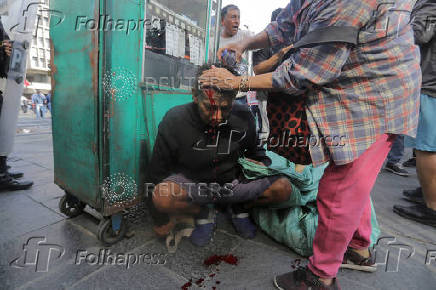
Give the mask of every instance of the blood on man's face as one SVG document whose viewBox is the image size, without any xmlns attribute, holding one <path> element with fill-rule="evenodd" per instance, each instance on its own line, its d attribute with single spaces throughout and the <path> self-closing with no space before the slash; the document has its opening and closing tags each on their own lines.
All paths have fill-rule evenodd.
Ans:
<svg viewBox="0 0 436 290">
<path fill-rule="evenodd" d="M 201 119 L 207 124 L 211 126 L 217 126 L 222 123 L 226 121 L 230 115 L 231 110 L 233 105 L 233 100 L 229 98 L 225 98 L 218 92 L 213 89 L 203 89 L 201 92 L 205 95 L 200 97 L 194 96 L 194 101 L 198 106 Z"/>
</svg>

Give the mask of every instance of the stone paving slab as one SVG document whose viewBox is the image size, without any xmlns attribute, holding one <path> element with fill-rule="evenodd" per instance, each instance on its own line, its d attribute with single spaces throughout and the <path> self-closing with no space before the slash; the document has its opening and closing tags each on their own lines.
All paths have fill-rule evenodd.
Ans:
<svg viewBox="0 0 436 290">
<path fill-rule="evenodd" d="M 5 241 L 13 239 L 32 231 L 57 222 L 63 219 L 63 217 L 49 210 L 42 205 L 37 203 L 32 200 L 22 191 L 18 192 L 4 193 L 0 194 L 0 218 L 2 225 L 0 228 L 0 241 Z"/>
</svg>

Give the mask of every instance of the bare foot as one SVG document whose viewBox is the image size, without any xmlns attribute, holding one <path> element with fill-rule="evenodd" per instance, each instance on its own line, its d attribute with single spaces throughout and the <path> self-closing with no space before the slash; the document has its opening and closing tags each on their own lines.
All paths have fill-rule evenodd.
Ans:
<svg viewBox="0 0 436 290">
<path fill-rule="evenodd" d="M 363 257 L 365 258 L 369 258 L 370 256 L 370 254 L 368 248 L 364 249 L 353 249 L 351 250 L 357 253 Z"/>
<path fill-rule="evenodd" d="M 333 279 L 329 278 L 320 278 L 319 276 L 319 281 L 321 281 L 325 286 L 329 286 L 333 283 Z"/>
<path fill-rule="evenodd" d="M 167 224 L 159 226 L 155 226 L 153 227 L 153 231 L 160 237 L 166 237 L 175 226 L 176 224 L 181 223 L 185 223 L 189 224 L 192 223 L 193 219 L 192 215 L 182 214 L 177 214 L 179 215 L 174 215 L 170 216 L 170 220 Z"/>
</svg>

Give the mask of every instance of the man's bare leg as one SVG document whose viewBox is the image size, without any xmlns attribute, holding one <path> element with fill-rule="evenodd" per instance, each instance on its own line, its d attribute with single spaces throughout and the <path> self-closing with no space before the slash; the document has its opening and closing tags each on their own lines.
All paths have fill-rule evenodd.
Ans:
<svg viewBox="0 0 436 290">
<path fill-rule="evenodd" d="M 416 167 L 418 178 L 420 182 L 424 196 L 424 199 L 428 208 L 436 210 L 436 152 L 427 152 L 416 150 Z"/>
<path fill-rule="evenodd" d="M 153 192 L 153 202 L 157 210 L 169 214 L 169 220 L 168 224 L 160 226 L 155 226 L 153 229 L 157 235 L 163 237 L 169 234 L 176 224 L 178 220 L 198 214 L 202 210 L 200 206 L 191 203 L 187 192 L 177 184 L 173 182 L 165 182 L 156 186 Z"/>
<path fill-rule="evenodd" d="M 266 206 L 272 204 L 277 204 L 289 200 L 290 196 L 292 192 L 292 187 L 290 182 L 286 176 L 275 181 L 259 198 L 252 202 L 246 204 L 246 209 L 250 208 L 262 206 Z"/>
<path fill-rule="evenodd" d="M 157 185 L 153 192 L 153 202 L 156 208 L 160 211 L 169 214 L 181 214 L 181 213 L 194 215 L 200 213 L 201 206 L 191 203 L 189 197 L 188 192 L 176 183 L 172 182 L 165 182 Z"/>
</svg>

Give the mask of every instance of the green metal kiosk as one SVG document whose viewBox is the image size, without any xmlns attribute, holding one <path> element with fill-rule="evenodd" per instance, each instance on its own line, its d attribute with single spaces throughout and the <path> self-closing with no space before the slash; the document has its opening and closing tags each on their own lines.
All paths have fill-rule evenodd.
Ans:
<svg viewBox="0 0 436 290">
<path fill-rule="evenodd" d="M 50 25 L 51 43 L 52 95 L 54 167 L 54 182 L 65 191 L 65 195 L 60 201 L 60 211 L 70 217 L 78 216 L 88 206 L 98 212 L 100 220 L 97 237 L 108 246 L 122 239 L 126 232 L 126 222 L 122 215 L 124 211 L 140 202 L 144 197 L 145 174 L 160 120 L 171 107 L 191 101 L 191 82 L 198 66 L 215 57 L 217 42 L 215 36 L 218 29 L 221 0 L 52 0 L 50 6 L 52 16 Z"/>
</svg>

